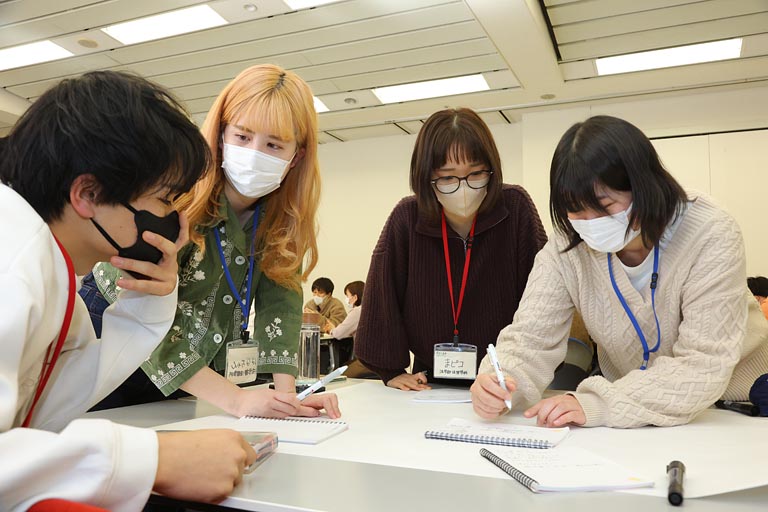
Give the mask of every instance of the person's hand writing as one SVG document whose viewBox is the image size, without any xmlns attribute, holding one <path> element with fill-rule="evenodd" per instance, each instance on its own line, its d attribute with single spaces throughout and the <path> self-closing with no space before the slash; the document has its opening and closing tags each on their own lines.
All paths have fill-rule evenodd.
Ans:
<svg viewBox="0 0 768 512">
<path fill-rule="evenodd" d="M 310 307 L 305 307 L 303 311 L 305 312 L 303 313 L 316 313 L 319 312 L 315 309 L 309 308 Z"/>
<path fill-rule="evenodd" d="M 333 393 L 317 393 L 309 396 L 300 402 L 301 406 L 298 412 L 299 416 L 315 417 L 319 415 L 321 410 L 325 410 L 327 415 L 332 419 L 340 418 L 341 414 L 339 407 L 337 395 Z"/>
<path fill-rule="evenodd" d="M 505 384 L 508 390 L 506 392 L 500 385 L 498 379 L 495 374 L 480 374 L 470 388 L 472 400 L 473 408 L 476 413 L 483 418 L 492 419 L 508 411 L 504 400 L 511 400 L 512 394 L 516 389 L 516 382 L 510 377 L 505 377 Z"/>
<path fill-rule="evenodd" d="M 411 374 L 407 373 L 404 373 L 386 382 L 386 385 L 393 388 L 408 391 L 413 390 L 418 391 L 432 388 L 427 383 L 427 377 L 422 373 Z"/>
<path fill-rule="evenodd" d="M 173 498 L 199 502 L 216 503 L 226 498 L 241 480 L 244 468 L 255 461 L 256 453 L 240 434 L 232 430 L 201 430 L 188 432 L 158 433 L 158 465 L 153 490 L 159 493 Z"/>
<path fill-rule="evenodd" d="M 583 409 L 578 401 L 574 396 L 568 394 L 564 394 L 542 400 L 524 412 L 524 416 L 528 418 L 537 417 L 537 426 L 560 427 L 567 424 L 582 425 L 586 422 L 586 417 Z"/>
<path fill-rule="evenodd" d="M 330 333 L 336 326 L 328 320 L 327 320 L 324 325 L 322 329 L 323 333 Z"/>
<path fill-rule="evenodd" d="M 301 403 L 296 397 L 296 393 L 285 392 L 281 392 L 270 389 L 240 389 L 238 393 L 237 400 L 234 409 L 234 414 L 241 417 L 246 415 L 279 418 L 298 415 L 301 407 Z"/>
<path fill-rule="evenodd" d="M 175 290 L 178 274 L 177 252 L 189 242 L 188 234 L 189 226 L 187 216 L 181 211 L 179 215 L 180 225 L 179 237 L 174 243 L 154 233 L 146 231 L 142 234 L 143 239 L 148 243 L 161 251 L 163 255 L 160 261 L 156 264 L 148 262 L 114 256 L 110 259 L 110 263 L 117 268 L 138 273 L 148 277 L 150 279 L 136 279 L 126 272 L 115 284 L 121 288 L 154 295 L 164 296 L 169 294 Z"/>
</svg>

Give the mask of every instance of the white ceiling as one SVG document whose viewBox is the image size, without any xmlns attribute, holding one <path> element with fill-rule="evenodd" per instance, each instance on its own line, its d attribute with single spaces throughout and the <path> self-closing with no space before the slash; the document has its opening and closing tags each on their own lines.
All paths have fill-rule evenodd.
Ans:
<svg viewBox="0 0 768 512">
<path fill-rule="evenodd" d="M 201 121 L 217 93 L 237 72 L 254 63 L 273 62 L 299 73 L 332 111 L 320 115 L 321 143 L 415 132 L 430 113 L 448 106 L 468 106 L 481 112 L 488 123 L 516 122 L 523 111 L 579 102 L 594 102 L 656 94 L 687 93 L 695 89 L 718 87 L 768 86 L 768 0 L 448 0 L 350 0 L 294 12 L 280 0 L 15 0 L 0 1 L 0 48 L 49 39 L 77 54 L 67 59 L 0 72 L 0 134 L 6 132 L 27 104 L 62 78 L 95 69 L 130 69 L 172 89 L 187 105 L 196 120 Z M 728 38 L 744 36 L 742 59 L 619 75 L 596 77 L 594 58 Z M 96 29 L 119 22 L 206 2 L 231 23 L 225 26 L 126 47 Z M 492 89 L 484 92 L 381 106 L 370 88 L 477 73 L 483 73 Z M 90 50 L 77 43 L 84 37 L 99 44 Z M 258 7 L 254 13 L 242 8 L 248 2 Z"/>
</svg>

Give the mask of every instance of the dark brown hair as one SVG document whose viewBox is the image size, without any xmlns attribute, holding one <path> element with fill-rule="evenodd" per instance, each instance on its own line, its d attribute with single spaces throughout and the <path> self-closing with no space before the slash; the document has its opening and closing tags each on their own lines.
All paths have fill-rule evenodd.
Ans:
<svg viewBox="0 0 768 512">
<path fill-rule="evenodd" d="M 500 197 L 503 179 L 499 154 L 491 133 L 484 121 L 473 110 L 466 108 L 444 110 L 434 113 L 426 121 L 419 132 L 412 155 L 410 174 L 410 186 L 416 196 L 419 211 L 429 219 L 435 221 L 440 218 L 440 206 L 431 182 L 433 171 L 445 165 L 449 157 L 458 162 L 478 162 L 487 166 L 487 170 L 493 171 L 487 187 L 487 195 L 480 208 L 481 212 L 493 207 Z"/>
<path fill-rule="evenodd" d="M 365 283 L 362 281 L 355 281 L 347 284 L 344 289 L 344 293 L 349 293 L 357 296 L 357 300 L 353 306 L 360 306 L 362 303 L 364 289 Z"/>
</svg>

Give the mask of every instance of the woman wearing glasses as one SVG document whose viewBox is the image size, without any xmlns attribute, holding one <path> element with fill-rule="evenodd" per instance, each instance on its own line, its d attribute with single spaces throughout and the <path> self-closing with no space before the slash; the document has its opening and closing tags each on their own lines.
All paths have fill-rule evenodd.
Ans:
<svg viewBox="0 0 768 512">
<path fill-rule="evenodd" d="M 511 322 L 521 297 L 536 254 L 544 245 L 546 238 L 540 219 L 529 196 L 521 187 L 503 184 L 500 158 L 489 129 L 479 116 L 469 109 L 450 109 L 435 113 L 424 124 L 418 136 L 411 160 L 410 184 L 415 195 L 402 200 L 391 213 L 373 253 L 364 298 L 365 303 L 355 340 L 355 354 L 366 366 L 377 373 L 388 386 L 404 390 L 428 389 L 428 381 L 471 385 L 489 343 L 494 343 L 500 330 Z M 413 371 L 405 371 L 410 364 L 409 351 L 414 354 Z"/>
</svg>

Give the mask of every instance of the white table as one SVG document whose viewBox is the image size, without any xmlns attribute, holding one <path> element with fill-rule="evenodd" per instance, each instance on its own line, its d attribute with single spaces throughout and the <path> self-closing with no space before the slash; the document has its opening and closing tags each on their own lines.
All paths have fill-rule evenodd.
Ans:
<svg viewBox="0 0 768 512">
<path fill-rule="evenodd" d="M 567 510 L 571 512 L 610 510 L 646 512 L 650 510 L 678 510 L 661 497 L 624 493 L 558 493 L 539 495 L 532 493 L 477 455 L 480 445 L 423 439 L 423 431 L 430 427 L 445 424 L 450 417 L 467 416 L 467 404 L 416 404 L 410 401 L 412 395 L 386 388 L 379 382 L 352 380 L 337 388 L 344 418 L 351 425 L 349 430 L 316 446 L 281 444 L 277 452 L 239 485 L 233 495 L 216 508 L 205 505 L 192 505 L 193 510 L 219 510 L 283 511 L 309 510 L 342 512 L 379 511 L 405 509 L 452 512 L 495 509 L 535 511 Z M 107 418 L 121 423 L 147 427 L 221 412 L 212 406 L 192 400 L 177 400 L 89 413 L 88 417 Z M 683 506 L 690 511 L 764 511 L 768 505 L 768 485 L 751 489 L 700 498 L 686 498 Z M 579 429 L 571 434 L 574 441 L 603 436 L 609 446 L 611 436 L 632 436 L 637 439 L 678 436 L 691 432 L 711 430 L 706 420 L 698 424 L 670 429 L 640 429 L 635 432 L 609 429 Z M 741 418 L 727 411 L 706 411 L 707 418 L 737 425 L 729 442 L 739 444 L 738 423 L 747 420 L 758 422 L 749 424 L 765 427 L 765 444 L 768 445 L 768 419 Z M 765 459 L 754 460 L 755 470 L 765 474 Z M 695 468 L 689 463 L 689 473 L 695 474 Z M 719 471 L 728 472 L 728 467 L 719 467 Z M 508 421 L 521 421 L 519 416 Z"/>
</svg>

